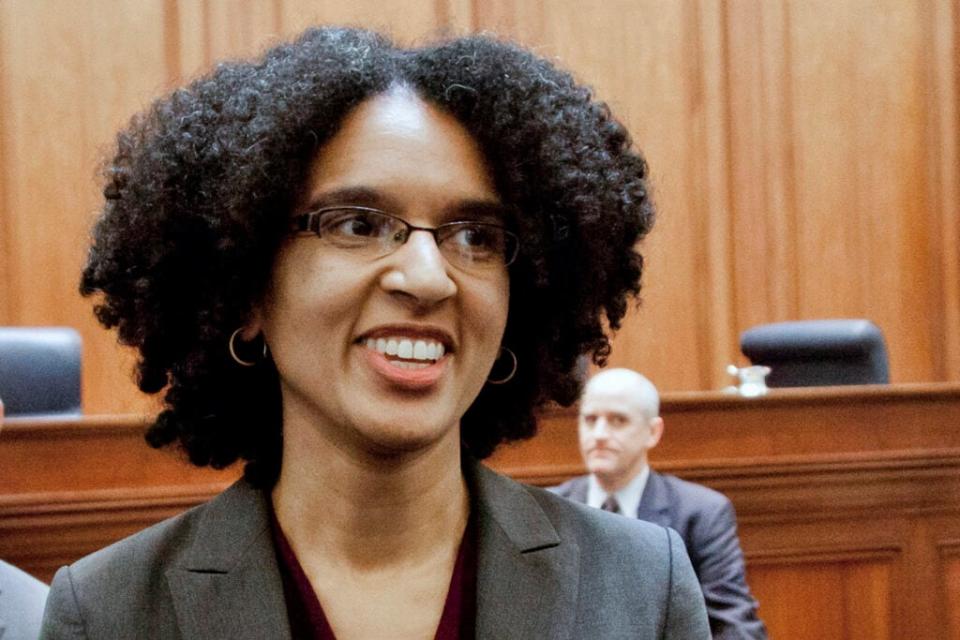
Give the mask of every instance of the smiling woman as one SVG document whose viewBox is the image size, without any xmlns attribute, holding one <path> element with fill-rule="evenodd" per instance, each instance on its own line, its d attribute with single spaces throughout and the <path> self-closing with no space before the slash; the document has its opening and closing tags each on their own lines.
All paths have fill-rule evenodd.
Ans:
<svg viewBox="0 0 960 640">
<path fill-rule="evenodd" d="M 151 446 L 179 443 L 195 465 L 225 466 L 240 458 L 247 462 L 245 478 L 214 500 L 58 571 L 48 604 L 43 637 L 598 638 L 702 638 L 708 634 L 702 598 L 681 541 L 666 529 L 581 508 L 494 474 L 478 463 L 500 443 L 534 435 L 536 409 L 550 400 L 569 405 L 578 394 L 577 358 L 586 353 L 602 364 L 610 348 L 603 327 L 616 328 L 639 284 L 642 260 L 633 248 L 653 223 L 644 162 L 608 110 L 560 69 L 516 46 L 485 37 L 460 38 L 406 51 L 370 31 L 317 28 L 252 63 L 231 63 L 160 100 L 120 134 L 81 290 L 99 296 L 97 318 L 140 352 L 139 387 L 150 394 L 165 391 L 166 408 L 146 435 Z"/>
</svg>

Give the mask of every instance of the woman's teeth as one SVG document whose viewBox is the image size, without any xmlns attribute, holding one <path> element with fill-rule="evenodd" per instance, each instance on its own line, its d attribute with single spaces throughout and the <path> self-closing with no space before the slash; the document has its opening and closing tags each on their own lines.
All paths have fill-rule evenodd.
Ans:
<svg viewBox="0 0 960 640">
<path fill-rule="evenodd" d="M 405 368 L 419 368 L 430 362 L 440 359 L 445 354 L 445 349 L 442 343 L 431 340 L 414 340 L 406 338 L 370 338 L 365 341 L 367 347 L 387 356 L 393 356 L 404 360 L 421 361 L 419 362 L 401 362 L 393 360 L 393 364 Z"/>
</svg>

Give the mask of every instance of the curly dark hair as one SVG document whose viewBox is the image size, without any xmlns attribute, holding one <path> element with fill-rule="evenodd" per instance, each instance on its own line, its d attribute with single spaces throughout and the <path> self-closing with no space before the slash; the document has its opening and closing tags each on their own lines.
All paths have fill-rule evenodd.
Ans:
<svg viewBox="0 0 960 640">
<path fill-rule="evenodd" d="M 165 392 L 165 407 L 146 434 L 154 448 L 178 442 L 193 464 L 221 468 L 244 458 L 247 478 L 262 486 L 272 484 L 279 471 L 282 439 L 281 400 L 277 370 L 269 361 L 246 369 L 233 363 L 225 346 L 233 330 L 244 324 L 268 285 L 272 265 L 318 149 L 336 133 L 346 114 L 361 102 L 400 84 L 453 115 L 479 142 L 502 200 L 520 213 L 515 221 L 522 254 L 510 268 L 511 294 L 504 342 L 520 361 L 516 375 L 507 385 L 486 385 L 461 420 L 463 450 L 480 459 L 491 454 L 498 443 L 531 437 L 536 431 L 535 411 L 550 401 L 569 406 L 580 392 L 577 358 L 585 353 L 603 365 L 611 349 L 604 329 L 617 330 L 631 298 L 638 295 L 643 261 L 635 246 L 654 223 L 645 159 L 633 149 L 626 129 L 568 73 L 519 46 L 486 36 L 460 37 L 413 49 L 399 48 L 378 33 L 352 28 L 314 28 L 252 62 L 229 62 L 158 101 L 119 134 L 116 155 L 106 169 L 105 202 L 79 288 L 83 295 L 103 294 L 94 311 L 104 327 L 117 328 L 120 342 L 138 348 L 137 382 L 144 393 Z"/>
</svg>

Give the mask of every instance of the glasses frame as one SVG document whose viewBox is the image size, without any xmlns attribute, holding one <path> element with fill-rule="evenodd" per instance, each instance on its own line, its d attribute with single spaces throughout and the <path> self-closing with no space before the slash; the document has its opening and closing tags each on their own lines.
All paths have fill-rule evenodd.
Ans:
<svg viewBox="0 0 960 640">
<path fill-rule="evenodd" d="M 414 231 L 425 231 L 431 234 L 439 250 L 442 242 L 439 235 L 441 230 L 471 226 L 477 226 L 497 228 L 505 234 L 505 248 L 513 248 L 504 256 L 503 266 L 508 267 L 514 263 L 519 253 L 520 241 L 519 236 L 502 225 L 496 223 L 466 220 L 457 220 L 444 223 L 435 227 L 423 227 L 414 225 L 399 217 L 376 208 L 357 205 L 333 205 L 296 215 L 290 219 L 290 231 L 296 234 L 310 234 L 322 238 L 320 223 L 323 214 L 332 211 L 348 210 L 375 213 L 397 221 L 406 229 L 406 234 L 402 243 L 381 257 L 391 254 L 407 242 Z"/>
</svg>

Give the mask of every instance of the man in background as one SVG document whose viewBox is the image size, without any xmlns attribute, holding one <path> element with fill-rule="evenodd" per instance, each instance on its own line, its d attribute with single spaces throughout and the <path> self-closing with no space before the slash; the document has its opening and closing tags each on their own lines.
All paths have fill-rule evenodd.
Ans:
<svg viewBox="0 0 960 640">
<path fill-rule="evenodd" d="M 755 613 L 757 605 L 746 583 L 744 561 L 736 530 L 736 519 L 731 500 L 712 489 L 650 470 L 647 452 L 658 444 L 665 425 L 659 414 L 659 395 L 653 384 L 640 374 L 628 369 L 613 369 L 599 373 L 588 382 L 580 403 L 579 422 L 579 445 L 589 475 L 575 478 L 551 490 L 574 501 L 671 527 L 683 538 L 705 598 L 712 634 L 715 639 L 731 640 L 735 638 L 766 639 L 766 629 Z"/>
<path fill-rule="evenodd" d="M 39 636 L 40 625 L 48 587 L 28 574 L 0 560 L 0 640 L 34 640 Z M 2 429 L 3 415 L 3 404 L 0 400 L 0 429 Z"/>
</svg>

